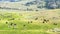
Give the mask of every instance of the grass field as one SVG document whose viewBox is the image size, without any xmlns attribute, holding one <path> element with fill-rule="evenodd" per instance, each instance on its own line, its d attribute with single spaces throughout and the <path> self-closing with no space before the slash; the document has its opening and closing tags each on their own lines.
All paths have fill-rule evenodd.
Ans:
<svg viewBox="0 0 60 34">
<path fill-rule="evenodd" d="M 52 31 L 51 30 L 55 28 L 59 28 L 60 30 L 60 10 L 58 9 L 56 10 L 47 10 L 43 11 L 45 10 L 41 11 L 37 11 L 39 12 L 34 11 L 32 12 L 33 11 L 27 12 L 23 12 L 25 11 L 19 12 L 20 11 L 13 12 L 15 11 L 11 12 L 2 12 L 1 10 L 0 15 L 0 34 L 60 34 L 60 32 L 56 32 Z M 48 22 L 44 22 L 43 24 L 43 19 L 50 20 Z M 13 25 L 10 24 L 13 23 Z M 37 19 L 36 20 L 36 18 L 37 18 Z M 14 26 L 14 24 L 15 24 L 15 25 Z"/>
</svg>

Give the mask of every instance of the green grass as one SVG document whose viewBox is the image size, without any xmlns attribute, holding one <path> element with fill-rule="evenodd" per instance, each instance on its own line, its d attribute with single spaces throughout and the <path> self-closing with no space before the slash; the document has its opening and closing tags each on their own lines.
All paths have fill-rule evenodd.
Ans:
<svg viewBox="0 0 60 34">
<path fill-rule="evenodd" d="M 43 23 L 41 22 L 42 20 L 39 19 L 42 18 L 44 17 L 45 18 L 47 17 L 40 15 L 42 14 L 39 15 L 40 12 L 22 12 L 20 13 L 16 12 L 12 12 L 8 13 L 10 12 L 6 12 L 4 13 L 0 13 L 0 34 L 59 34 L 56 32 L 46 32 L 50 29 L 56 28 L 60 28 L 60 23 L 59 22 L 60 18 L 58 21 L 56 21 L 58 25 L 53 25 L 54 20 L 52 19 L 48 19 L 51 21 L 47 23 Z M 11 22 L 17 24 L 16 26 L 16 30 L 15 28 L 14 30 L 12 25 L 10 28 L 8 27 Z M 39 17 L 39 18 L 38 20 L 34 20 L 34 16 L 33 18 L 34 15 L 38 15 Z M 33 21 L 33 23 L 29 23 L 28 25 L 28 21 Z M 6 24 L 6 21 L 10 23 Z M 27 25 L 25 27 L 22 25 Z M 32 17 L 28 17 L 28 16 L 32 16 Z M 13 19 L 14 17 L 14 21 Z M 58 12 L 57 11 L 57 13 L 58 13 Z M 59 16 L 59 15 L 58 14 L 58 16 Z M 41 18 L 41 16 L 42 16 L 42 17 Z"/>
</svg>

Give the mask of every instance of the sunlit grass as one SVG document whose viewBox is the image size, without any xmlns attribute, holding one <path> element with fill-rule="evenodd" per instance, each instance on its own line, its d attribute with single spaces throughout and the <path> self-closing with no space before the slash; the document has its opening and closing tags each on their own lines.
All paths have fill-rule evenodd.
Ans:
<svg viewBox="0 0 60 34">
<path fill-rule="evenodd" d="M 48 30 L 56 28 L 60 28 L 60 19 L 54 19 L 56 20 L 52 19 L 51 18 L 55 16 L 56 16 L 56 17 L 60 16 L 59 12 L 60 14 L 60 10 L 58 9 L 56 10 L 49 10 L 41 11 L 35 12 L 37 11 L 29 12 L 23 12 L 25 11 L 21 12 L 17 12 L 19 11 L 15 12 L 14 11 L 12 12 L 1 12 L 0 15 L 0 33 L 3 34 L 59 34 L 55 32 L 52 32 L 48 31 Z M 14 23 L 17 24 L 16 27 L 16 29 L 13 28 L 13 26 L 9 28 L 10 27 L 8 27 L 10 23 Z M 49 22 L 45 23 L 42 23 L 43 20 L 40 19 L 45 19 L 43 18 L 48 19 L 49 19 Z M 59 25 L 53 25 L 53 23 L 57 23 Z M 38 20 L 35 20 L 35 17 L 38 17 Z M 28 21 L 32 21 L 32 23 L 28 23 Z M 8 22 L 8 24 L 5 23 Z M 24 25 L 25 25 L 25 26 L 24 27 Z M 60 18 L 60 17 L 59 17 L 59 18 Z"/>
</svg>

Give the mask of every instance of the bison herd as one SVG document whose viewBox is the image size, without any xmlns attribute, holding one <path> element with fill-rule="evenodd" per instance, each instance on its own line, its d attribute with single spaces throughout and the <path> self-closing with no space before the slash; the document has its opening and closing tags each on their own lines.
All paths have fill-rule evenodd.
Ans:
<svg viewBox="0 0 60 34">
<path fill-rule="evenodd" d="M 7 23 L 9 28 L 13 27 L 13 29 L 16 29 L 17 27 L 16 28 L 17 24 L 16 23 L 12 23 L 6 22 L 6 25 Z"/>
<path fill-rule="evenodd" d="M 18 24 L 14 23 L 11 23 L 7 22 L 5 23 L 9 25 L 8 26 L 10 29 L 12 25 L 14 30 L 15 29 L 16 29 Z M 51 20 L 48 19 L 42 19 L 42 23 L 47 23 Z M 27 22 L 29 24 L 34 22 L 32 20 Z M 34 19 L 36 20 L 40 19 L 38 18 L 38 17 Z M 57 25 L 57 23 L 53 23 L 53 25 Z M 23 27 L 27 26 L 25 25 L 24 23 Z M 11 19 L 14 20 L 16 18 Z"/>
<path fill-rule="evenodd" d="M 6 22 L 7 25 L 8 23 L 8 28 L 14 27 L 12 28 L 15 29 L 16 29 L 18 24 L 11 22 L 12 23 Z M 41 19 L 42 23 L 49 23 L 50 20 L 48 19 L 42 18 L 44 19 Z M 27 22 L 28 24 L 33 23 L 33 21 L 31 20 Z M 34 18 L 34 20 L 39 20 L 40 18 L 39 17 L 35 17 L 37 18 Z M 10 20 L 15 20 L 17 18 L 10 18 L 12 19 L 7 19 Z M 59 25 L 57 23 L 53 23 L 53 25 Z M 25 24 L 22 26 L 25 27 L 27 25 Z M 17 20 L 22 20 L 20 18 Z M 56 17 L 52 18 L 55 19 L 55 18 Z M 22 16 L 22 15 L 21 14 L 21 16 Z"/>
</svg>

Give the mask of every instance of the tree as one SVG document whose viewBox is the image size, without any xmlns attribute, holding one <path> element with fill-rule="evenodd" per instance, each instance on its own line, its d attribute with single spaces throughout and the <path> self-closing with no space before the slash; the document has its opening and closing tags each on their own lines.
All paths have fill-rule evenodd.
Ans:
<svg viewBox="0 0 60 34">
<path fill-rule="evenodd" d="M 58 7 L 57 3 L 56 5 L 56 0 L 48 0 L 46 3 L 46 7 L 50 9 L 54 9 Z"/>
<path fill-rule="evenodd" d="M 60 8 L 60 0 L 59 0 L 57 2 L 56 0 L 56 4 L 58 5 L 58 8 Z"/>
<path fill-rule="evenodd" d="M 55 9 L 59 6 L 55 3 L 51 3 L 53 4 L 50 4 L 50 7 L 53 9 Z"/>
<path fill-rule="evenodd" d="M 37 2 L 37 8 L 45 8 L 46 2 L 43 0 L 36 0 Z"/>
</svg>

